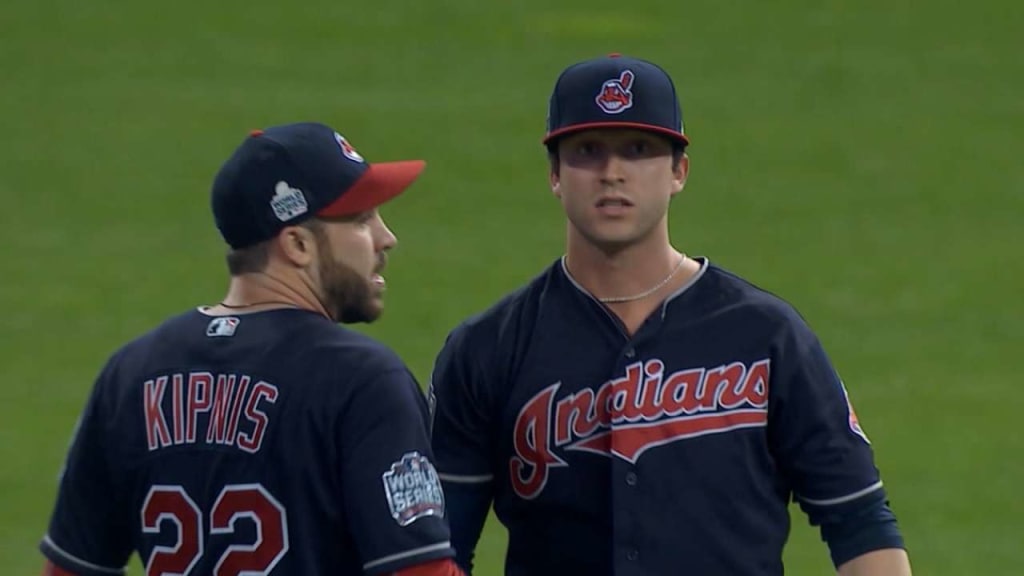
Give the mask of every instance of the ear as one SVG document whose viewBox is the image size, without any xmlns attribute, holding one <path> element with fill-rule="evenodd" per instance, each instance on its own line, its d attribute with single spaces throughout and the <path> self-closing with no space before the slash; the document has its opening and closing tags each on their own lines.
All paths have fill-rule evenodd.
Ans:
<svg viewBox="0 0 1024 576">
<path fill-rule="evenodd" d="M 549 182 L 551 189 L 553 193 L 556 197 L 561 198 L 560 187 L 560 178 L 558 174 L 553 171 L 549 172 Z"/>
<path fill-rule="evenodd" d="M 275 239 L 275 246 L 285 261 L 297 268 L 304 268 L 316 261 L 317 244 L 311 231 L 307 228 L 300 226 L 290 226 L 283 229 Z"/>
<path fill-rule="evenodd" d="M 674 167 L 673 174 L 672 195 L 678 194 L 685 186 L 689 171 L 689 157 L 684 153 L 680 159 L 678 166 Z"/>
</svg>

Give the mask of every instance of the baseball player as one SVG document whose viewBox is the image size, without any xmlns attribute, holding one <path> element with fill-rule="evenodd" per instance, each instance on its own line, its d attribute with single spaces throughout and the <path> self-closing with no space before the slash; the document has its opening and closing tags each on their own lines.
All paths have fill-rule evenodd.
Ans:
<svg viewBox="0 0 1024 576">
<path fill-rule="evenodd" d="M 181 313 L 117 351 L 102 370 L 78 424 L 62 476 L 49 530 L 39 546 L 47 560 L 44 574 L 90 576 L 120 575 L 132 551 L 139 553 L 147 576 L 189 576 L 393 574 L 416 576 L 461 574 L 453 562 L 443 494 L 429 448 L 426 400 L 404 363 L 387 347 L 336 323 L 371 322 L 381 314 L 386 252 L 397 242 L 376 208 L 405 190 L 425 167 L 422 161 L 369 164 L 338 131 L 319 123 L 299 123 L 272 127 L 249 135 L 221 168 L 212 187 L 212 214 L 229 250 L 230 287 L 222 303 Z"/>
<path fill-rule="evenodd" d="M 659 66 L 643 60 L 613 55 L 571 65 L 560 75 L 551 95 L 546 137 L 550 161 L 550 186 L 568 218 L 566 253 L 527 285 L 453 329 L 437 358 L 431 384 L 432 442 L 447 500 L 456 559 L 467 572 L 490 505 L 509 533 L 505 572 L 509 576 L 571 574 L 606 575 L 774 576 L 783 574 L 782 553 L 790 527 L 787 505 L 793 497 L 821 532 L 840 575 L 905 576 L 910 564 L 867 439 L 852 410 L 844 386 L 815 335 L 792 306 L 702 257 L 690 257 L 671 245 L 666 221 L 670 200 L 684 188 L 689 166 L 680 109 L 672 80 Z"/>
</svg>

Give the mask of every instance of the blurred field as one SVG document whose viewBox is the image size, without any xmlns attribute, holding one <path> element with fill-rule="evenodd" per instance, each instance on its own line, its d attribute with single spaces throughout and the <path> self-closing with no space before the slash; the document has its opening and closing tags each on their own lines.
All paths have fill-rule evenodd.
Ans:
<svg viewBox="0 0 1024 576">
<path fill-rule="evenodd" d="M 221 244 L 209 216 L 208 188 L 216 169 L 250 128 L 297 120 L 322 120 L 338 127 L 370 161 L 423 156 L 430 165 L 416 188 L 384 212 L 401 242 L 390 263 L 388 311 L 380 323 L 363 329 L 393 345 L 424 382 L 446 331 L 562 254 L 562 215 L 547 190 L 542 136 L 548 92 L 559 70 L 573 61 L 617 50 L 663 63 L 677 80 L 692 145 L 692 178 L 673 208 L 672 227 L 677 246 L 722 264 L 795 303 L 818 332 L 839 367 L 869 435 L 920 576 L 1024 574 L 1024 452 L 1022 379 L 1011 361 L 1024 345 L 1024 175 L 1019 157 L 1024 149 L 1024 6 L 1009 0 L 883 2 L 879 0 L 628 2 L 587 1 L 491 3 L 472 0 L 272 3 L 186 0 L 158 5 L 124 0 L 6 0 L 0 10 L 0 241 L 0 303 L 0 561 L 6 574 L 37 574 L 38 553 L 69 433 L 98 367 L 118 345 L 172 313 L 220 298 L 226 285 Z M 787 573 L 829 574 L 825 547 L 795 509 Z M 478 575 L 500 574 L 504 531 L 492 525 L 481 547 Z"/>
</svg>

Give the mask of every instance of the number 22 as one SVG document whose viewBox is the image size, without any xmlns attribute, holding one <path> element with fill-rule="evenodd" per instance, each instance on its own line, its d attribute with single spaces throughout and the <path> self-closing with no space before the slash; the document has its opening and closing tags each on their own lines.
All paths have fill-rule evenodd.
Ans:
<svg viewBox="0 0 1024 576">
<path fill-rule="evenodd" d="M 256 542 L 246 545 L 231 545 L 223 553 L 214 568 L 213 576 L 268 575 L 289 549 L 285 508 L 259 484 L 226 485 L 215 502 L 210 513 L 210 534 L 229 534 L 234 532 L 234 524 L 237 519 L 247 517 L 256 524 Z M 144 533 L 159 533 L 163 522 L 170 522 L 177 526 L 177 537 L 175 546 L 155 546 L 146 564 L 146 576 L 187 576 L 203 556 L 203 513 L 181 486 L 165 485 L 153 485 L 142 506 L 142 528 Z"/>
</svg>

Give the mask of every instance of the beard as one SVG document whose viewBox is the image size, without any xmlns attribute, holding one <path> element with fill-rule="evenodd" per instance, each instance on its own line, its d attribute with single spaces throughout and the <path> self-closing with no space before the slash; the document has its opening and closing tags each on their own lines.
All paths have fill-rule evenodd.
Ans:
<svg viewBox="0 0 1024 576">
<path fill-rule="evenodd" d="M 321 281 L 322 297 L 322 304 L 333 319 L 342 323 L 371 323 L 380 317 L 382 308 L 379 297 L 370 281 L 349 266 L 336 259 L 326 238 L 317 238 L 318 245 L 318 273 Z"/>
</svg>

